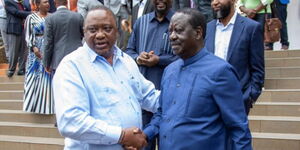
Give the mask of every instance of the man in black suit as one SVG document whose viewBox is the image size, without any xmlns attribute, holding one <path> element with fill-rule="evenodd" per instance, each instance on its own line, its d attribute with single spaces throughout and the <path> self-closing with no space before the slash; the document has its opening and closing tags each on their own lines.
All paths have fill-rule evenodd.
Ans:
<svg viewBox="0 0 300 150">
<path fill-rule="evenodd" d="M 151 0 L 141 0 L 140 2 L 133 7 L 132 12 L 132 27 L 137 19 L 138 18 L 143 15 L 151 12 L 155 10 L 154 9 L 152 2 L 151 4 Z"/>
<path fill-rule="evenodd" d="M 21 0 L 5 0 L 5 8 L 7 16 L 7 34 L 9 49 L 9 66 L 7 74 L 8 77 L 12 77 L 16 69 L 17 62 L 18 64 L 19 62 L 18 69 L 19 67 L 18 75 L 24 75 L 25 73 L 25 66 L 26 58 L 25 43 L 24 24 L 24 20 L 31 12 L 26 10 Z"/>
</svg>

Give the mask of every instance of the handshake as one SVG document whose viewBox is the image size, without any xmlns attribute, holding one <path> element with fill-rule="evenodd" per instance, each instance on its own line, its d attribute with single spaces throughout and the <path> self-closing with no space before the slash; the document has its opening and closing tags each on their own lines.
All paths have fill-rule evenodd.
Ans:
<svg viewBox="0 0 300 150">
<path fill-rule="evenodd" d="M 132 128 L 127 128 L 122 130 L 121 137 L 120 136 L 119 142 L 125 149 L 126 150 L 139 150 L 148 145 L 147 144 L 146 136 L 139 128 L 135 127 L 130 127 Z"/>
</svg>

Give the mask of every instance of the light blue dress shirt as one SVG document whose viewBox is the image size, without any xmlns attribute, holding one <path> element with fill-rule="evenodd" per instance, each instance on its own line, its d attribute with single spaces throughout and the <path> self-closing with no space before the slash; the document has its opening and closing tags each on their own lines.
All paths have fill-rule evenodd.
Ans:
<svg viewBox="0 0 300 150">
<path fill-rule="evenodd" d="M 113 48 L 114 52 L 113 65 L 109 64 L 104 57 L 98 55 L 85 44 L 84 46 L 66 56 L 62 61 L 56 71 L 53 81 L 53 90 L 55 102 L 55 108 L 59 132 L 65 137 L 65 150 L 120 150 L 124 148 L 118 143 L 122 128 L 132 127 L 134 126 L 142 128 L 141 108 L 154 112 L 158 109 L 158 99 L 160 92 L 154 89 L 154 85 L 143 77 L 133 59 L 116 47 Z"/>
<path fill-rule="evenodd" d="M 217 20 L 216 24 L 216 28 L 215 45 L 215 55 L 225 60 L 227 60 L 227 58 L 228 50 L 234 26 L 237 15 L 237 14 L 236 10 L 234 14 L 232 17 L 226 26 L 225 26 L 218 20 Z"/>
</svg>

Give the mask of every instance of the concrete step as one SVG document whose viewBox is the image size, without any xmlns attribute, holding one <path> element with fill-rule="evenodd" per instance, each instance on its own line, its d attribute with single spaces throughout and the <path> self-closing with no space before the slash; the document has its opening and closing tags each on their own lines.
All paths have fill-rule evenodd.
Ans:
<svg viewBox="0 0 300 150">
<path fill-rule="evenodd" d="M 265 65 L 266 69 L 268 67 L 299 67 L 300 65 L 300 57 L 288 57 L 286 58 L 271 58 L 265 59 Z"/>
<path fill-rule="evenodd" d="M 277 133 L 293 133 L 300 134 L 300 117 L 296 117 L 278 116 L 248 116 L 249 121 L 249 125 L 252 132 L 258 132 Z"/>
<path fill-rule="evenodd" d="M 0 101 L 3 100 L 22 100 L 23 98 L 24 90 L 3 90 L 1 91 L 0 92 Z"/>
<path fill-rule="evenodd" d="M 253 107 L 250 112 L 250 115 L 254 115 L 269 116 L 300 116 L 300 102 L 257 102 Z"/>
<path fill-rule="evenodd" d="M 9 78 L 5 76 L 6 77 L 0 77 L 0 83 L 3 82 L 24 82 L 24 76 L 14 76 L 10 78 Z"/>
<path fill-rule="evenodd" d="M 265 89 L 260 96 L 257 101 L 258 102 L 300 102 L 300 89 Z"/>
<path fill-rule="evenodd" d="M 15 110 L 22 110 L 23 104 L 23 100 L 0 100 L 0 109 Z"/>
<path fill-rule="evenodd" d="M 265 58 L 277 58 L 292 57 L 300 57 L 300 50 L 289 50 L 287 51 L 265 51 Z"/>
<path fill-rule="evenodd" d="M 45 115 L 29 113 L 25 112 L 21 110 L 5 110 L 1 109 L 0 112 L 0 122 L 20 122 L 33 123 L 50 124 L 54 124 L 55 122 L 55 115 Z"/>
<path fill-rule="evenodd" d="M 24 82 L 0 82 L 0 90 L 23 90 L 24 88 Z"/>
<path fill-rule="evenodd" d="M 300 67 L 268 67 L 270 68 L 265 68 L 266 72 L 265 76 L 267 77 L 265 78 L 284 78 L 289 77 L 287 78 L 294 77 L 300 77 Z"/>
<path fill-rule="evenodd" d="M 299 77 L 297 78 L 269 78 L 265 79 L 265 81 L 264 88 L 267 89 L 300 89 L 300 79 Z"/>
<path fill-rule="evenodd" d="M 0 149 L 3 150 L 63 150 L 64 144 L 64 139 L 60 138 L 50 138 L 34 137 L 16 136 L 4 135 L 0 135 Z"/>
<path fill-rule="evenodd" d="M 300 134 L 291 134 L 273 133 L 264 133 L 252 132 L 253 144 L 253 150 L 300 150 Z"/>
<path fill-rule="evenodd" d="M 54 127 L 54 124 L 44 124 L 30 123 L 12 122 L 0 122 L 0 135 L 7 135 L 24 136 L 37 137 L 56 138 L 63 138 L 59 133 L 56 127 Z"/>
</svg>

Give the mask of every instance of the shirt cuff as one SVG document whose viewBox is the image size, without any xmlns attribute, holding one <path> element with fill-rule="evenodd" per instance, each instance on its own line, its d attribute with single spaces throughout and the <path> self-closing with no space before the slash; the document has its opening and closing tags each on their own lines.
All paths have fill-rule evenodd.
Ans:
<svg viewBox="0 0 300 150">
<path fill-rule="evenodd" d="M 117 144 L 119 141 L 120 135 L 121 137 L 122 128 L 120 127 L 112 126 L 108 126 L 106 132 L 106 137 L 109 137 L 111 140 L 107 143 L 111 145 L 112 144 Z"/>
<path fill-rule="evenodd" d="M 150 126 L 146 127 L 143 131 L 146 135 L 147 136 L 147 140 L 152 140 L 155 136 L 156 135 L 154 129 L 154 127 L 153 126 Z"/>
</svg>

